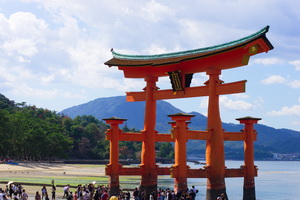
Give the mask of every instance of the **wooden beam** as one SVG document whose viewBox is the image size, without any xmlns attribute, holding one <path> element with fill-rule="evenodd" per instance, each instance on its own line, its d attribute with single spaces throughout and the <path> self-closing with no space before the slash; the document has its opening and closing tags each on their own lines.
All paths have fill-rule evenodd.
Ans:
<svg viewBox="0 0 300 200">
<path fill-rule="evenodd" d="M 218 95 L 230 94 L 239 93 L 244 93 L 245 91 L 246 85 L 245 85 L 247 81 L 245 80 L 240 81 L 234 82 L 222 84 L 217 86 L 216 91 Z"/>
<path fill-rule="evenodd" d="M 245 168 L 231 168 L 229 169 L 225 169 L 225 177 L 245 177 L 246 175 L 246 173 Z"/>
<path fill-rule="evenodd" d="M 208 87 L 206 86 L 199 86 L 197 87 L 193 87 L 185 88 L 184 91 L 179 91 L 178 90 L 176 94 L 174 94 L 173 90 L 169 89 L 170 90 L 158 90 L 153 92 L 154 100 L 174 99 L 181 98 L 188 98 L 195 97 L 208 96 Z M 241 93 L 245 92 L 245 86 L 246 80 L 242 80 L 244 81 L 240 81 L 229 83 L 225 83 L 218 86 L 217 86 L 216 90 L 218 95 Z M 141 101 L 145 101 L 146 96 L 144 92 L 126 92 L 127 94 L 126 99 L 128 102 Z"/>
<path fill-rule="evenodd" d="M 243 132 L 223 132 L 225 142 L 226 141 L 245 141 L 245 133 Z"/>
<path fill-rule="evenodd" d="M 172 135 L 170 134 L 156 134 L 156 136 L 155 137 L 157 142 L 173 142 L 176 140 L 170 136 Z"/>
<path fill-rule="evenodd" d="M 145 137 L 144 134 L 140 133 L 137 133 L 123 132 L 119 134 L 119 140 L 122 141 L 143 141 Z"/>
<path fill-rule="evenodd" d="M 188 133 L 188 139 L 193 140 L 210 140 L 211 136 L 210 132 L 209 134 L 208 131 L 203 131 L 189 130 Z"/>
</svg>

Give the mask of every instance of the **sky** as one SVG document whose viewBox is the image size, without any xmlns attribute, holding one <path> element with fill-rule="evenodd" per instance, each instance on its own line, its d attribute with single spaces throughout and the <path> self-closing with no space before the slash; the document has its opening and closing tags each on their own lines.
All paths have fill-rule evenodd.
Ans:
<svg viewBox="0 0 300 200">
<path fill-rule="evenodd" d="M 103 63 L 112 58 L 111 48 L 120 53 L 138 55 L 147 55 L 174 52 L 207 47 L 236 40 L 254 33 L 268 25 L 270 29 L 266 36 L 275 48 L 271 51 L 252 56 L 248 65 L 241 67 L 222 71 L 221 79 L 226 83 L 243 80 L 247 80 L 245 93 L 220 96 L 220 108 L 222 121 L 230 123 L 239 123 L 234 119 L 246 116 L 258 117 L 263 119 L 258 123 L 277 128 L 286 128 L 300 131 L 300 1 L 294 0 L 191 0 L 187 1 L 171 0 L 138 0 L 17 0 L 0 0 L 0 93 L 17 103 L 26 102 L 27 104 L 59 112 L 64 109 L 91 101 L 98 98 L 125 95 L 125 91 L 141 91 L 145 86 L 144 79 L 124 79 L 123 72 L 114 67 L 110 68 Z M 185 112 L 195 111 L 207 115 L 207 97 L 198 97 L 178 100 L 168 100 L 172 104 Z M 203 72 L 194 76 L 192 86 L 201 86 L 209 78 Z M 162 89 L 172 89 L 168 78 L 160 78 L 156 85 Z"/>
</svg>

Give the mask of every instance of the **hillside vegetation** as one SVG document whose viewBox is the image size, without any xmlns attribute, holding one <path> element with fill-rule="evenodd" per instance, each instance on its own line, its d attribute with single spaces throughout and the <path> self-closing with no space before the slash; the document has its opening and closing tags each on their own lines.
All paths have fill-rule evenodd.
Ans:
<svg viewBox="0 0 300 200">
<path fill-rule="evenodd" d="M 32 160 L 34 161 L 64 159 L 109 159 L 109 143 L 105 138 L 105 132 L 109 127 L 102 121 L 97 119 L 93 116 L 89 115 L 77 116 L 73 118 L 45 109 L 26 105 L 26 103 L 15 103 L 4 96 L 0 94 L 0 159 Z M 120 142 L 120 159 L 136 159 L 141 147 L 141 143 L 135 142 Z M 158 156 L 171 158 L 173 155 L 173 149 L 171 144 L 157 143 Z M 123 130 L 129 132 L 136 132 L 136 130 L 124 127 Z"/>
</svg>

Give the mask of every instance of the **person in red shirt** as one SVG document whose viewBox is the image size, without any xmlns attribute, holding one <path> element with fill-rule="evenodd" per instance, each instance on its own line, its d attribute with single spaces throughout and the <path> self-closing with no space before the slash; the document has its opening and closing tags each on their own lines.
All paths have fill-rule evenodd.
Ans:
<svg viewBox="0 0 300 200">
<path fill-rule="evenodd" d="M 107 190 L 104 190 L 103 194 L 101 196 L 101 200 L 108 200 L 108 195 Z"/>
</svg>

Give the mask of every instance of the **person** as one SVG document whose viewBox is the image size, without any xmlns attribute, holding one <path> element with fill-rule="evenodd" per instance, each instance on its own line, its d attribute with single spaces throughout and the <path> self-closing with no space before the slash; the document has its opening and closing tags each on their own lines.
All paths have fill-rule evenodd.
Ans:
<svg viewBox="0 0 300 200">
<path fill-rule="evenodd" d="M 47 192 L 46 192 L 45 196 L 45 200 L 50 200 Z"/>
<path fill-rule="evenodd" d="M 41 200 L 41 196 L 37 190 L 35 197 L 35 200 Z"/>
<path fill-rule="evenodd" d="M 116 194 L 115 194 L 111 196 L 109 200 L 118 200 L 118 198 Z"/>
<path fill-rule="evenodd" d="M 82 198 L 83 196 L 83 200 L 89 200 L 90 196 L 89 192 L 87 191 L 89 190 L 84 190 L 83 194 Z"/>
<path fill-rule="evenodd" d="M 21 196 L 21 200 L 27 200 L 28 198 L 28 196 L 26 192 L 25 193 L 25 189 L 23 189 Z"/>
<path fill-rule="evenodd" d="M 69 186 L 67 185 L 65 185 L 64 189 L 63 187 L 64 194 L 62 198 L 67 198 L 69 195 Z"/>
<path fill-rule="evenodd" d="M 106 188 L 101 196 L 101 200 L 108 200 L 108 194 Z"/>
<path fill-rule="evenodd" d="M 67 197 L 67 200 L 73 200 L 73 195 L 71 191 Z"/>
<path fill-rule="evenodd" d="M 42 200 L 45 196 L 46 197 L 47 190 L 45 186 L 43 186 L 41 190 L 42 196 Z"/>
<path fill-rule="evenodd" d="M 94 200 L 99 200 L 100 199 L 99 192 L 97 189 L 94 196 Z"/>
<path fill-rule="evenodd" d="M 128 190 L 125 194 L 125 200 L 130 200 L 130 192 Z"/>
<path fill-rule="evenodd" d="M 198 192 L 198 191 L 195 187 L 193 184 L 192 189 L 196 195 Z"/>
<path fill-rule="evenodd" d="M 21 184 L 18 184 L 17 192 L 19 197 L 19 199 L 21 199 L 21 195 L 22 195 L 23 188 Z"/>
<path fill-rule="evenodd" d="M 139 196 L 139 192 L 138 188 L 135 188 L 133 192 L 133 196 L 134 200 L 140 200 Z"/>
<path fill-rule="evenodd" d="M 73 197 L 74 200 L 78 200 L 78 191 L 76 190 Z"/>
<path fill-rule="evenodd" d="M 226 200 L 226 198 L 223 192 L 222 194 L 217 197 L 217 200 Z"/>
<path fill-rule="evenodd" d="M 4 193 L 1 187 L 0 189 L 0 200 L 4 200 Z"/>
<path fill-rule="evenodd" d="M 196 194 L 192 188 L 191 191 L 190 189 L 188 196 L 189 194 L 189 199 L 194 200 L 195 200 Z"/>
<path fill-rule="evenodd" d="M 52 200 L 55 200 L 56 192 L 56 188 L 53 184 L 52 186 Z"/>
<path fill-rule="evenodd" d="M 18 193 L 16 192 L 14 192 L 13 200 L 19 200 L 18 195 Z"/>
</svg>

